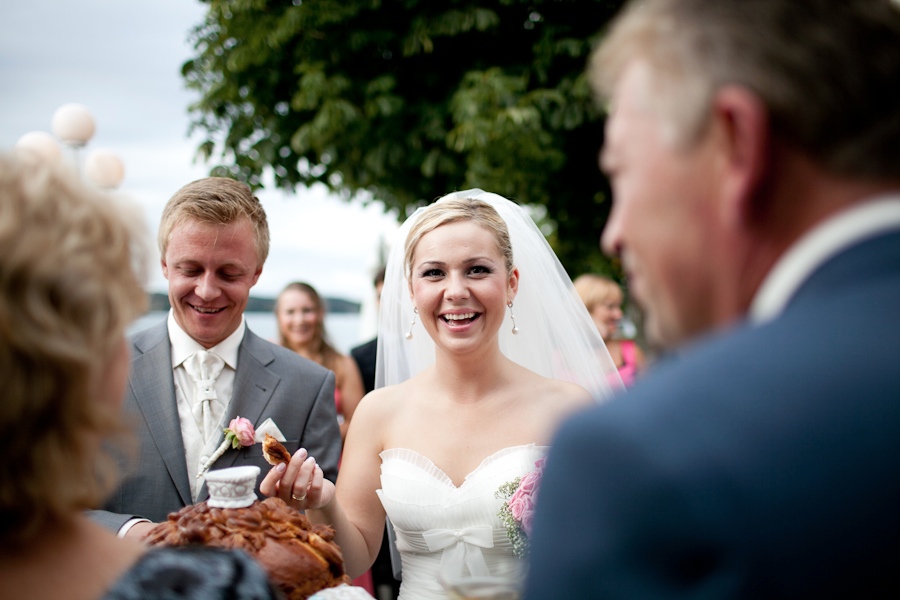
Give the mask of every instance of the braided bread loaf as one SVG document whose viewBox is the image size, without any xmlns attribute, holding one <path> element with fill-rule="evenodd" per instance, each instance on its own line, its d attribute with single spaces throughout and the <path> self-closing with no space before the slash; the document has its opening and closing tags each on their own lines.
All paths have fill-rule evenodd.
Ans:
<svg viewBox="0 0 900 600">
<path fill-rule="evenodd" d="M 333 540 L 335 531 L 326 525 L 312 525 L 306 517 L 277 498 L 268 498 L 244 508 L 211 508 L 205 502 L 186 507 L 169 515 L 167 521 L 156 526 L 146 540 L 152 545 L 180 546 L 197 544 L 228 548 L 239 548 L 256 558 L 267 571 L 273 583 L 279 586 L 289 600 L 304 600 L 319 590 L 351 582 L 344 572 L 341 550 Z"/>
</svg>

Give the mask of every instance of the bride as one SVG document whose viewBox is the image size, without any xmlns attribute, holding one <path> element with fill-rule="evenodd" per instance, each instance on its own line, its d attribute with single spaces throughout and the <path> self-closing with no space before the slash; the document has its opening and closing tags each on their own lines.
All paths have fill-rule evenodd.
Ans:
<svg viewBox="0 0 900 600">
<path fill-rule="evenodd" d="M 447 598 L 438 579 L 466 575 L 510 576 L 521 566 L 497 514 L 503 501 L 494 496 L 500 486 L 533 470 L 561 419 L 584 405 L 606 397 L 622 384 L 601 340 L 562 266 L 529 216 L 520 206 L 494 194 L 471 190 L 451 194 L 419 210 L 402 226 L 389 258 L 382 297 L 376 388 L 360 402 L 349 430 L 337 486 L 324 479 L 314 459 L 301 448 L 288 464 L 273 468 L 260 487 L 265 494 L 276 495 L 306 513 L 312 521 L 333 525 L 351 577 L 370 567 L 380 547 L 386 514 L 393 524 L 402 561 L 401 599 Z"/>
</svg>

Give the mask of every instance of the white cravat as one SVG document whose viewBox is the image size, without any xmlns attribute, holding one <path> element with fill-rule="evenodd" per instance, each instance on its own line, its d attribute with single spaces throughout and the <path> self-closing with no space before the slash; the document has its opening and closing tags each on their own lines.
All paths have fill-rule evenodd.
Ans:
<svg viewBox="0 0 900 600">
<path fill-rule="evenodd" d="M 204 441 L 208 441 L 216 432 L 218 423 L 225 406 L 217 396 L 216 389 L 216 381 L 225 366 L 224 360 L 215 353 L 199 350 L 184 360 L 184 368 L 195 382 L 194 397 L 192 405 L 192 412 L 199 428 Z"/>
<path fill-rule="evenodd" d="M 227 427 L 229 420 L 237 416 L 231 409 L 231 405 L 238 363 L 238 353 L 246 328 L 244 322 L 228 337 L 212 348 L 204 348 L 178 326 L 170 309 L 167 325 L 171 349 L 171 361 L 179 423 L 184 447 L 186 464 L 191 488 L 192 498 L 196 501 L 204 480 L 194 477 L 200 466 L 205 463 L 223 439 L 223 428 Z M 223 359 L 225 364 L 214 384 L 217 400 L 208 402 L 214 422 L 212 434 L 206 438 L 201 413 L 195 413 L 195 400 L 200 397 L 195 383 L 185 364 L 191 356 L 199 351 L 207 351 Z"/>
</svg>

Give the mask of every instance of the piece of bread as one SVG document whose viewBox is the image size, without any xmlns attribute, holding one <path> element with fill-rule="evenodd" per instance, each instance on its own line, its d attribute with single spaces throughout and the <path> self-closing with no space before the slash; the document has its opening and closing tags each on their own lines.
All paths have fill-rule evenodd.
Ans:
<svg viewBox="0 0 900 600">
<path fill-rule="evenodd" d="M 262 449 L 265 460 L 271 465 L 276 466 L 281 463 L 288 463 L 292 457 L 284 446 L 274 437 L 267 433 L 262 445 Z"/>
</svg>

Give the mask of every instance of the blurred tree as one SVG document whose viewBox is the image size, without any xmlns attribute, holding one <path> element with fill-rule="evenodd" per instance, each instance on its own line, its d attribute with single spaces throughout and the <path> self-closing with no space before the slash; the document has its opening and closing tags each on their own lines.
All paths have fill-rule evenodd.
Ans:
<svg viewBox="0 0 900 600">
<path fill-rule="evenodd" d="M 602 139 L 602 116 L 594 106 L 584 72 L 593 41 L 623 2 L 608 0 L 202 0 L 210 6 L 205 19 L 191 34 L 197 55 L 182 66 L 189 87 L 200 91 L 202 97 L 192 108 L 192 126 L 206 135 L 198 151 L 203 160 L 217 162 L 212 174 L 233 176 L 258 188 L 268 167 L 272 169 L 275 185 L 285 189 L 320 182 L 349 199 L 364 191 L 405 217 L 416 207 L 455 189 L 479 187 L 533 206 L 535 216 L 569 273 L 616 271 L 598 250 L 598 239 L 609 210 L 609 188 L 595 161 Z"/>
</svg>

